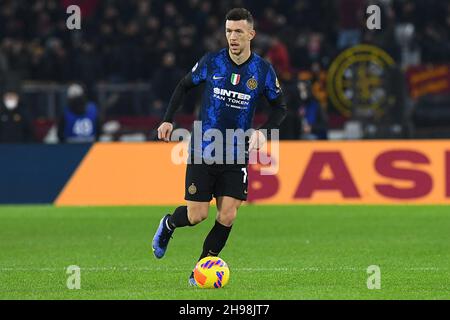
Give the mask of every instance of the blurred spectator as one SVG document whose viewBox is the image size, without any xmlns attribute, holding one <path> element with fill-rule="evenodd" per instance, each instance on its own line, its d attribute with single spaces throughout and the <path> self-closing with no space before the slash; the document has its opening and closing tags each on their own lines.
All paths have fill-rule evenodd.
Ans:
<svg viewBox="0 0 450 320">
<path fill-rule="evenodd" d="M 70 65 L 65 48 L 64 48 L 61 40 L 56 38 L 49 38 L 46 43 L 46 49 L 42 63 L 40 67 L 42 73 L 42 77 L 47 80 L 58 81 L 63 81 L 71 77 L 71 72 Z"/>
<path fill-rule="evenodd" d="M 339 26 L 338 42 L 337 45 L 338 49 L 344 49 L 348 47 L 354 46 L 360 43 L 362 34 L 361 31 L 364 25 L 363 23 L 364 7 L 364 0 L 338 0 Z"/>
<path fill-rule="evenodd" d="M 280 128 L 280 139 L 285 140 L 295 140 L 299 139 L 312 140 L 322 140 L 327 139 L 327 116 L 323 108 L 320 104 L 318 100 L 314 97 L 311 80 L 298 80 L 292 81 L 284 87 L 285 94 L 288 107 L 287 115 Z"/>
<path fill-rule="evenodd" d="M 302 118 L 302 134 L 301 138 L 307 140 L 327 140 L 327 116 L 322 107 L 312 94 L 311 85 L 308 81 L 299 81 L 297 84 L 299 103 L 299 112 Z"/>
<path fill-rule="evenodd" d="M 1 44 L 0 49 L 0 70 L 12 71 L 16 74 L 22 79 L 29 77 L 29 58 L 25 43 L 19 39 L 5 38 Z"/>
<path fill-rule="evenodd" d="M 77 5 L 80 7 L 80 11 L 82 12 L 83 17 L 89 17 L 93 14 L 97 7 L 100 0 L 59 0 L 65 8 L 66 8 L 72 5 Z"/>
<path fill-rule="evenodd" d="M 20 90 L 17 88 L 6 88 L 3 93 L 0 103 L 0 143 L 28 143 L 34 141 L 33 129 L 31 120 L 27 112 L 21 103 L 20 94 Z"/>
<path fill-rule="evenodd" d="M 76 49 L 76 53 L 74 59 L 74 67 L 72 76 L 65 79 L 69 79 L 73 78 L 80 82 L 85 84 L 87 88 L 86 96 L 91 97 L 93 91 L 95 82 L 102 76 L 102 62 L 93 44 L 89 42 L 83 42 L 80 47 Z"/>
<path fill-rule="evenodd" d="M 441 63 L 445 63 L 450 55 L 450 46 L 449 39 L 447 34 L 449 30 L 444 30 L 440 28 L 435 22 L 431 21 L 426 24 L 424 31 L 422 35 L 421 45 L 422 49 L 422 61 L 426 63 L 432 63 L 430 62 Z"/>
<path fill-rule="evenodd" d="M 271 42 L 270 47 L 267 53 L 267 58 L 272 64 L 278 74 L 282 78 L 291 73 L 292 70 L 290 62 L 290 58 L 288 50 L 286 45 L 277 36 L 273 36 Z"/>
<path fill-rule="evenodd" d="M 155 99 L 153 104 L 151 113 L 158 116 L 163 116 L 175 87 L 182 78 L 184 74 L 181 69 L 177 67 L 176 60 L 175 56 L 173 52 L 167 52 L 163 57 L 162 64 L 155 72 L 152 82 L 155 95 Z"/>
<path fill-rule="evenodd" d="M 99 113 L 95 104 L 86 100 L 86 96 L 83 87 L 78 84 L 72 84 L 68 89 L 67 98 L 68 96 L 68 104 L 58 122 L 58 137 L 60 142 L 75 143 L 90 143 L 98 140 L 101 133 L 101 126 Z"/>
<path fill-rule="evenodd" d="M 0 74 L 5 74 L 7 72 L 8 68 L 8 61 L 5 53 L 3 52 L 1 46 L 0 49 Z"/>
</svg>

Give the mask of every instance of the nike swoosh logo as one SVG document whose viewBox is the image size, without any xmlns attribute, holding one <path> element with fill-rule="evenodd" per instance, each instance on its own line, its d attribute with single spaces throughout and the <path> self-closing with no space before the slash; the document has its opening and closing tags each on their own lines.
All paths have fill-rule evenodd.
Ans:
<svg viewBox="0 0 450 320">
<path fill-rule="evenodd" d="M 213 80 L 217 80 L 225 78 L 224 77 L 213 76 Z"/>
</svg>

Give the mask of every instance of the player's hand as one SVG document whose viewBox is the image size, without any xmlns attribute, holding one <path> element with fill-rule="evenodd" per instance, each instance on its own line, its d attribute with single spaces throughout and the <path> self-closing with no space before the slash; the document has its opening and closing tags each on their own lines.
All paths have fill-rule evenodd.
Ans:
<svg viewBox="0 0 450 320">
<path fill-rule="evenodd" d="M 262 147 L 263 147 L 266 142 L 266 138 L 264 134 L 259 130 L 255 130 L 252 134 L 249 141 L 249 152 L 250 152 L 255 149 L 258 150 Z"/>
<path fill-rule="evenodd" d="M 173 130 L 173 124 L 169 122 L 163 122 L 159 127 L 157 131 L 158 131 L 158 138 L 159 140 L 163 140 L 166 142 L 168 142 L 170 138 L 171 134 Z"/>
</svg>

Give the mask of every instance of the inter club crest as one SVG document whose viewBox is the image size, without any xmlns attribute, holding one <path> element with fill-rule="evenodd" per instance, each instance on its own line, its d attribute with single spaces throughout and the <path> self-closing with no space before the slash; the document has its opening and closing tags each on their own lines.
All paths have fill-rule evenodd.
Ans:
<svg viewBox="0 0 450 320">
<path fill-rule="evenodd" d="M 257 80 L 253 78 L 250 78 L 247 82 L 246 84 L 249 89 L 251 90 L 255 90 L 257 88 L 258 84 Z"/>
<path fill-rule="evenodd" d="M 197 188 L 193 182 L 189 187 L 188 190 L 189 194 L 193 195 L 197 192 Z"/>
</svg>

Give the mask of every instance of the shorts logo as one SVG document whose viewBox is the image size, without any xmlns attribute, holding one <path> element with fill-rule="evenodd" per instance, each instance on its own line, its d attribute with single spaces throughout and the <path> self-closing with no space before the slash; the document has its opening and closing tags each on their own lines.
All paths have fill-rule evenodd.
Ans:
<svg viewBox="0 0 450 320">
<path fill-rule="evenodd" d="M 194 184 L 193 182 L 190 187 L 189 185 L 188 191 L 189 193 L 189 194 L 193 195 L 197 192 L 197 188 Z"/>
<path fill-rule="evenodd" d="M 258 84 L 257 80 L 253 78 L 252 78 L 248 80 L 246 84 L 249 89 L 251 90 L 255 90 L 257 88 Z"/>
<path fill-rule="evenodd" d="M 238 74 L 232 73 L 231 78 L 231 80 L 230 78 L 232 84 L 235 85 L 239 84 L 240 80 L 240 75 Z"/>
<path fill-rule="evenodd" d="M 246 188 L 244 191 L 244 194 L 248 194 L 248 190 Z"/>
</svg>

